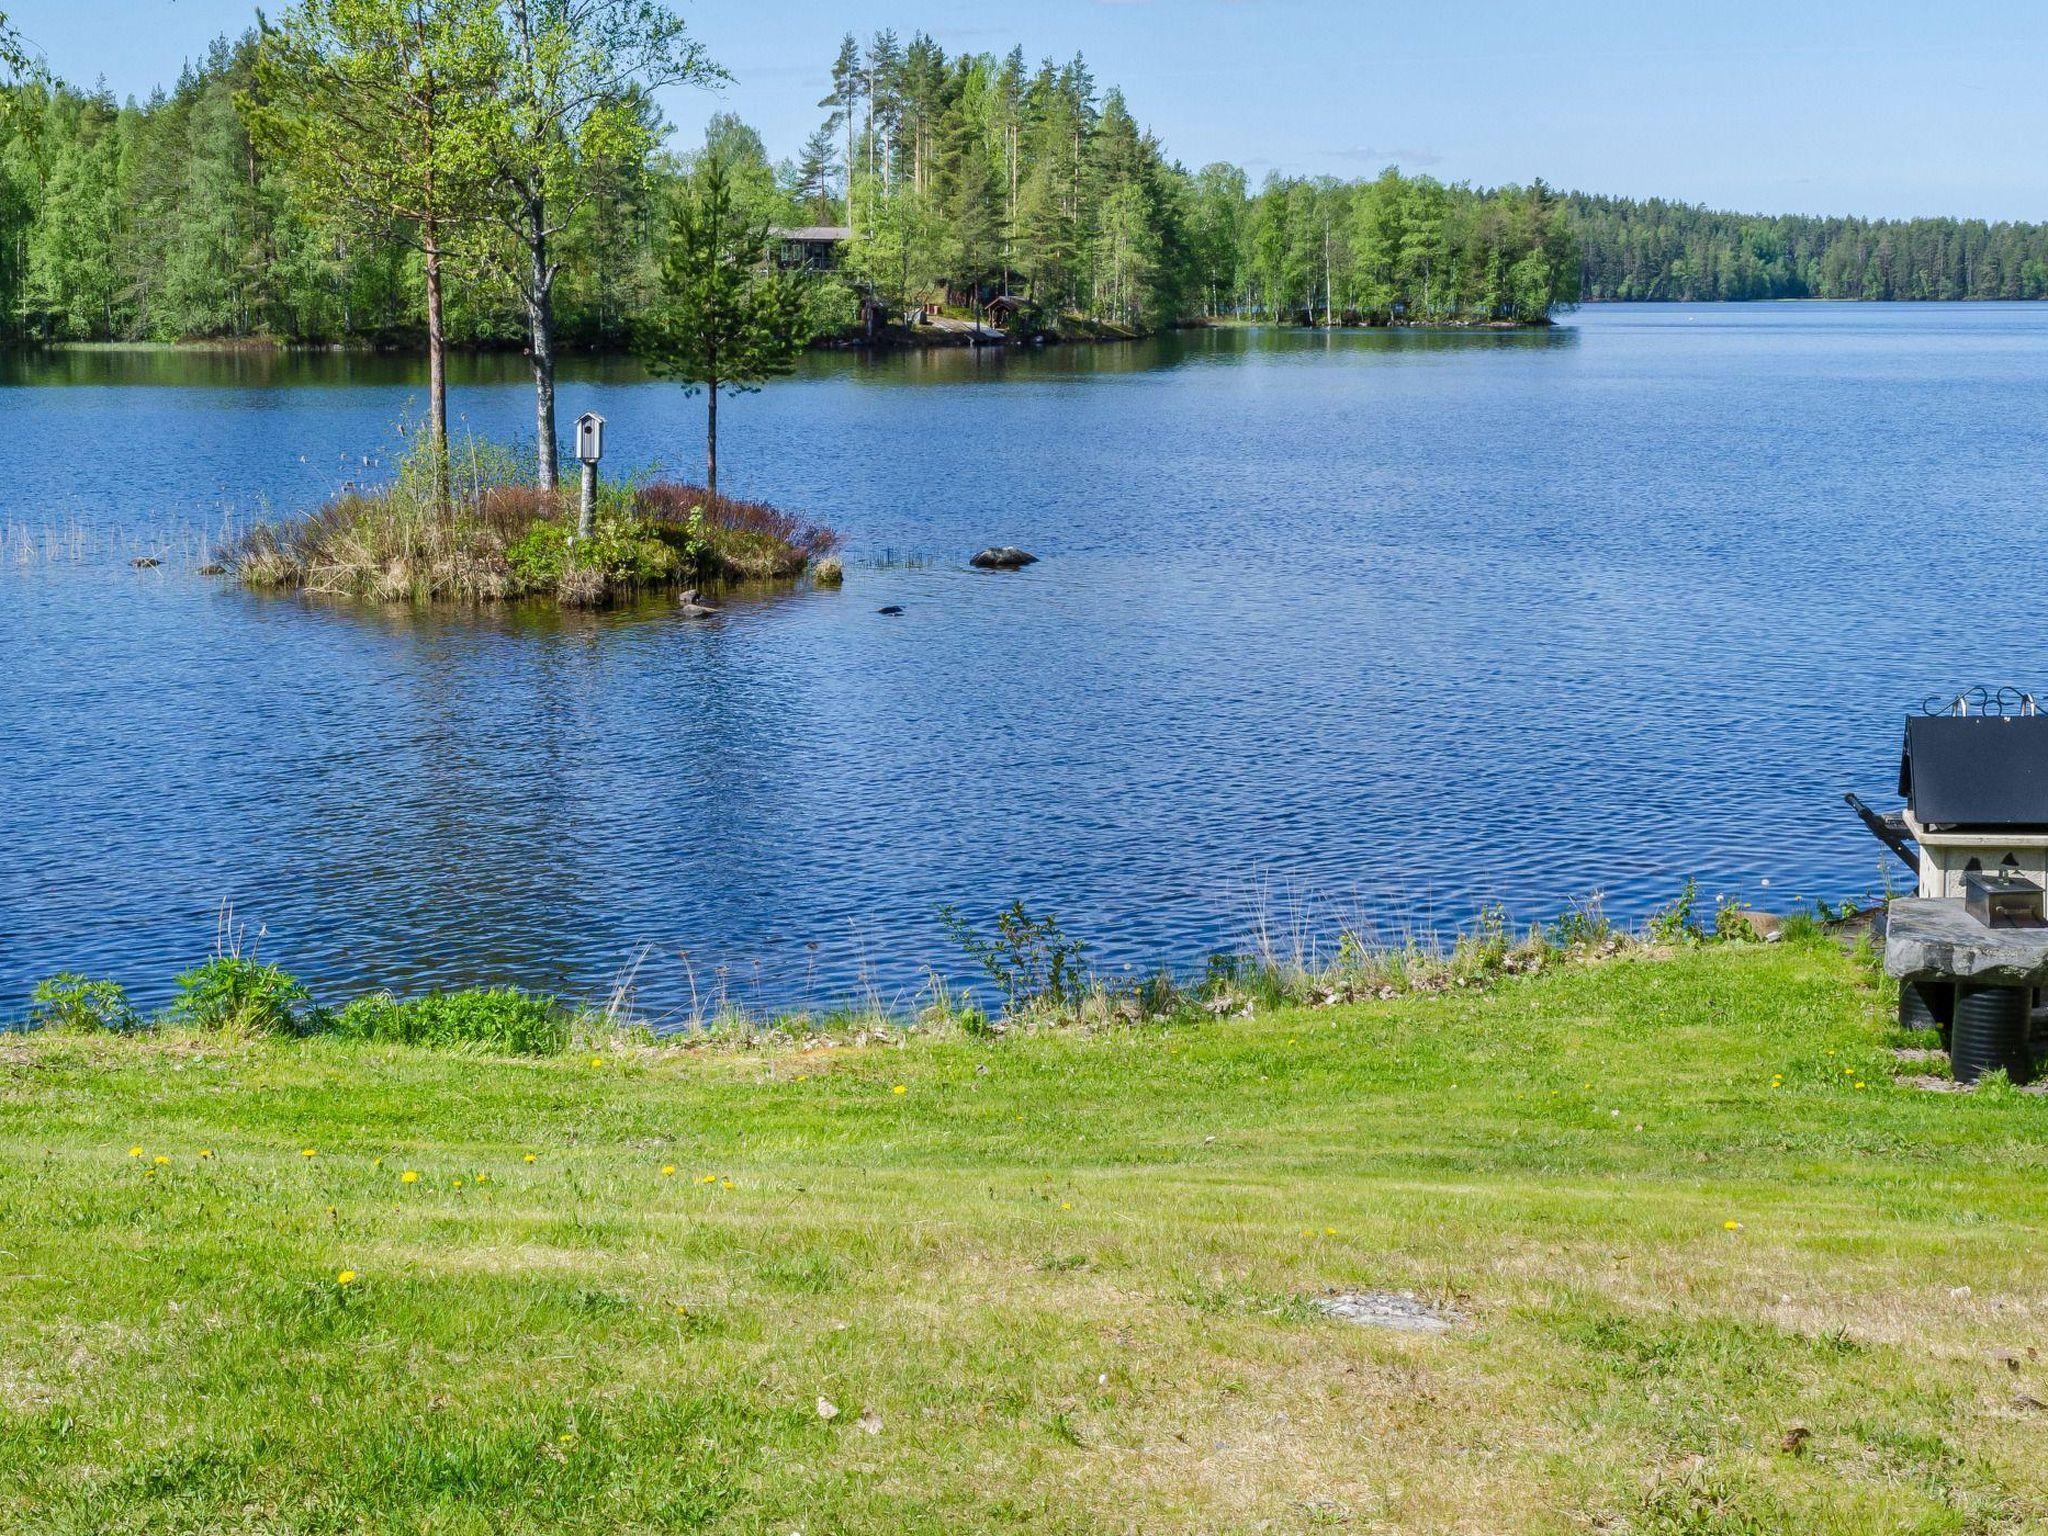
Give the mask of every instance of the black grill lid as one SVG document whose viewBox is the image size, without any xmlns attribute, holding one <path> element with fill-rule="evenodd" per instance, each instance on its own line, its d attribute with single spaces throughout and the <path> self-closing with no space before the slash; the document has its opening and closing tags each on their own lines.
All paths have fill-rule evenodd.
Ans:
<svg viewBox="0 0 2048 1536">
<path fill-rule="evenodd" d="M 1898 788 L 1918 822 L 1924 827 L 2027 828 L 2048 832 L 2048 716 L 1920 716 L 1907 719 Z"/>
</svg>

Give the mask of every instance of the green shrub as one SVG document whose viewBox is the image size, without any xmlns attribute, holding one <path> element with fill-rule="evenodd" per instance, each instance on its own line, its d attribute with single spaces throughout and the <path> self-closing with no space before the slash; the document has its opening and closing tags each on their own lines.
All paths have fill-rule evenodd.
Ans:
<svg viewBox="0 0 2048 1536">
<path fill-rule="evenodd" d="M 567 1047 L 570 1036 L 571 1017 L 555 998 L 508 988 L 432 992 L 412 999 L 399 999 L 386 992 L 358 998 L 343 1008 L 333 1023 L 333 1033 L 343 1038 L 430 1047 L 475 1047 L 508 1054 L 540 1055 L 557 1054 Z"/>
<path fill-rule="evenodd" d="M 1651 941 L 1658 944 L 1680 944 L 1700 941 L 1703 935 L 1696 913 L 1698 896 L 1696 880 L 1689 877 L 1678 897 L 1669 905 L 1654 912 L 1648 920 L 1648 934 Z"/>
<path fill-rule="evenodd" d="M 302 983 L 279 967 L 234 955 L 219 955 L 177 978 L 178 994 L 165 1016 L 168 1022 L 198 1029 L 243 1036 L 304 1034 L 318 1022 L 318 1015 L 310 1007 L 310 993 Z"/>
<path fill-rule="evenodd" d="M 39 982 L 33 988 L 28 1022 L 31 1028 L 78 1034 L 129 1030 L 140 1026 L 143 1020 L 129 1002 L 122 984 L 109 979 L 92 979 L 78 973 L 63 972 Z"/>
<path fill-rule="evenodd" d="M 538 592 L 559 589 L 568 572 L 581 571 L 599 576 L 607 588 L 653 585 L 678 579 L 685 573 L 687 552 L 650 523 L 630 518 L 600 517 L 589 540 L 573 540 L 566 522 L 538 520 L 506 549 L 506 563 L 523 585 Z"/>
<path fill-rule="evenodd" d="M 1746 906 L 1733 896 L 1721 898 L 1717 903 L 1713 935 L 1718 940 L 1724 942 L 1744 941 L 1755 937 L 1755 932 L 1750 923 Z"/>
<path fill-rule="evenodd" d="M 1088 944 L 1067 936 L 1053 914 L 1033 917 L 1019 900 L 995 916 L 993 934 L 985 935 L 951 906 L 940 908 L 939 918 L 948 933 L 1003 991 L 1011 1013 L 1042 1006 L 1060 1009 L 1077 1005 L 1087 989 L 1089 979 L 1083 965 Z"/>
</svg>

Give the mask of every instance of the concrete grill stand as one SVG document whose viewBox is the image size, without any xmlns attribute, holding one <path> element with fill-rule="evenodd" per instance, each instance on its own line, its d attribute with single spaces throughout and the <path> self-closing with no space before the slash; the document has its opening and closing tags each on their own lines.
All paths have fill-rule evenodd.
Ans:
<svg viewBox="0 0 2048 1536">
<path fill-rule="evenodd" d="M 1975 691 L 1907 721 L 1898 789 L 1907 802 L 1904 810 L 1880 816 L 1849 796 L 1866 825 L 1916 871 L 1917 893 L 1891 901 L 1885 918 L 1885 970 L 1901 982 L 1900 1021 L 1909 1028 L 1942 1030 L 1956 1081 L 1970 1083 L 1989 1070 L 2002 1069 L 2016 1082 L 2032 1081 L 2035 1070 L 2031 1039 L 2037 1006 L 2048 982 L 2048 718 L 2037 714 L 2031 695 Z"/>
</svg>

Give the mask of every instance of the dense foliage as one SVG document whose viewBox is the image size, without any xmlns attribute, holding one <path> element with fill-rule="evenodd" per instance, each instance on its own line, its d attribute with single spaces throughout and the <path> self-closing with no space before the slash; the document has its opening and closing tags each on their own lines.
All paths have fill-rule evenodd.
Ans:
<svg viewBox="0 0 2048 1536">
<path fill-rule="evenodd" d="M 1099 91 L 1083 60 L 1027 67 L 1022 54 L 949 56 L 922 35 L 903 46 L 889 33 L 842 50 L 824 120 L 797 161 L 772 164 L 757 134 L 727 115 L 713 120 L 702 152 L 648 154 L 636 169 L 606 175 L 553 239 L 555 330 L 568 344 L 621 344 L 659 289 L 661 241 L 684 178 L 704 150 L 728 161 L 748 219 L 773 224 L 850 223 L 845 280 L 823 285 L 814 319 L 827 328 L 851 323 L 857 292 L 890 304 L 976 301 L 1007 289 L 1044 313 L 1147 329 L 1206 314 L 1453 320 L 1529 319 L 1576 293 L 1575 261 L 1561 206 L 1543 187 L 1485 192 L 1392 175 L 1365 184 L 1271 178 L 1256 191 L 1233 166 L 1187 173 L 1136 123 L 1118 91 Z M 416 342 L 423 329 L 424 290 L 409 239 L 353 236 L 313 188 L 265 155 L 248 130 L 252 104 L 260 113 L 259 39 L 221 40 L 170 89 L 139 103 L 37 79 L 9 88 L 0 122 L 0 327 L 15 337 L 50 339 L 273 338 L 290 341 Z M 519 250 L 477 231 L 468 250 L 449 252 L 447 333 L 466 344 L 523 345 L 528 335 Z"/>
<path fill-rule="evenodd" d="M 1099 90 L 1083 59 L 1029 66 L 1022 53 L 948 55 L 927 36 L 844 42 L 817 127 L 797 160 L 773 163 L 758 135 L 730 115 L 713 119 L 701 150 L 650 150 L 590 181 L 550 228 L 552 329 L 566 345 L 623 345 L 660 295 L 662 247 L 687 175 L 706 152 L 727 162 L 748 224 L 849 224 L 854 234 L 840 279 L 815 285 L 811 324 L 826 331 L 852 326 L 864 295 L 889 306 L 938 302 L 966 308 L 1003 291 L 1028 301 L 1048 324 L 1069 318 L 1143 330 L 1203 316 L 1381 323 L 1530 321 L 1576 299 L 2048 298 L 2048 226 L 1933 219 L 1906 221 L 1737 216 L 1673 203 L 1555 194 L 1545 187 L 1481 189 L 1389 172 L 1368 182 L 1270 176 L 1258 187 L 1229 164 L 1186 171 L 1137 123 L 1117 90 Z M 219 41 L 168 90 L 131 102 L 33 77 L 0 89 L 0 334 L 26 339 L 263 338 L 415 344 L 424 333 L 424 279 L 405 231 L 370 239 L 321 205 L 322 191 L 264 155 L 248 126 L 261 101 L 258 38 Z M 514 278 L 532 263 L 500 221 L 448 257 L 447 333 L 465 345 L 527 345 L 531 298 Z"/>
<path fill-rule="evenodd" d="M 1804 298 L 1855 300 L 2008 300 L 2048 298 L 2048 225 L 1937 218 L 1898 220 L 1740 215 L 1673 203 L 1575 195 L 1568 200 L 1583 249 L 1584 297 L 1589 300 L 1738 300 Z"/>
</svg>

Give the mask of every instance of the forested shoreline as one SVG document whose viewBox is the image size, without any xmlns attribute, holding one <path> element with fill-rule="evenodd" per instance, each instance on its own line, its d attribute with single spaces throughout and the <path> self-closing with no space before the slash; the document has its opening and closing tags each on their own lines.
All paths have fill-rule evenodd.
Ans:
<svg viewBox="0 0 2048 1536">
<path fill-rule="evenodd" d="M 726 161 L 750 216 L 767 225 L 851 227 L 840 270 L 817 283 L 815 322 L 822 336 L 853 333 L 863 307 L 949 306 L 968 314 L 998 292 L 1022 299 L 1043 329 L 1075 321 L 1126 334 L 1221 318 L 1320 324 L 1508 325 L 1538 323 L 1575 302 L 1774 298 L 1935 299 L 2048 297 L 2048 226 L 1933 219 L 1906 221 L 1742 216 L 1674 203 L 1556 193 L 1544 186 L 1482 188 L 1389 170 L 1371 181 L 1270 176 L 1256 186 L 1234 165 L 1186 170 L 1134 118 L 1120 92 L 1098 86 L 1083 59 L 1029 64 L 1022 53 L 949 55 L 928 36 L 844 42 L 816 128 L 799 157 L 777 163 L 743 121 L 721 114 L 698 145 L 666 143 L 590 191 L 555 239 L 554 339 L 583 349 L 626 346 L 657 288 L 660 240 L 688 172 L 707 153 Z M 18 341 L 211 341 L 413 347 L 424 334 L 424 297 L 416 251 L 402 238 L 370 238 L 321 206 L 320 190 L 269 160 L 249 122 L 263 108 L 259 33 L 221 39 L 172 86 L 138 102 L 34 77 L 0 91 L 0 338 Z M 531 331 L 514 249 L 481 234 L 448 250 L 445 334 L 456 346 L 526 347 Z"/>
<path fill-rule="evenodd" d="M 2048 225 L 1939 218 L 1884 220 L 1838 217 L 1741 215 L 1659 200 L 1639 201 L 1574 193 L 1565 199 L 1581 249 L 1582 301 L 1729 301 L 1795 299 L 1890 301 L 2032 300 L 2048 298 Z"/>
</svg>

